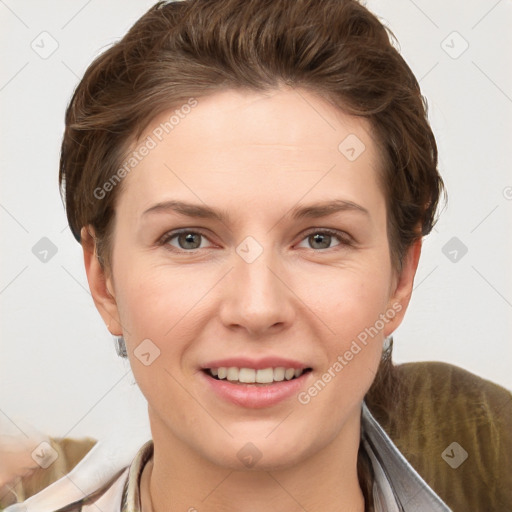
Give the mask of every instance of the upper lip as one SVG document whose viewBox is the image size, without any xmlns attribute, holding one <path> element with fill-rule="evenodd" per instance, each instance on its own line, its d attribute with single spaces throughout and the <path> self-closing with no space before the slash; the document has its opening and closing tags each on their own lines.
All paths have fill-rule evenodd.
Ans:
<svg viewBox="0 0 512 512">
<path fill-rule="evenodd" d="M 302 369 L 311 368 L 311 366 L 295 360 L 284 358 L 268 356 L 260 359 L 253 359 L 246 357 L 233 357 L 211 361 L 201 366 L 202 369 L 207 369 L 223 367 L 231 367 L 259 369 L 282 367 L 287 368 Z"/>
</svg>

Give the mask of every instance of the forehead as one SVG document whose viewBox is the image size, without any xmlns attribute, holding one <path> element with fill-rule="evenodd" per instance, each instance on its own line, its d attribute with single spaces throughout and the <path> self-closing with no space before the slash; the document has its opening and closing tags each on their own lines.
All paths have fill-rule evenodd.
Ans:
<svg viewBox="0 0 512 512">
<path fill-rule="evenodd" d="M 210 202 L 220 195 L 225 200 L 235 194 L 242 200 L 251 201 L 262 195 L 267 198 L 267 205 L 287 196 L 296 203 L 305 192 L 313 200 L 315 195 L 342 189 L 348 200 L 356 200 L 368 203 L 380 201 L 377 176 L 380 159 L 369 122 L 365 119 L 347 115 L 320 97 L 306 90 L 287 88 L 262 93 L 242 90 L 227 90 L 186 102 L 158 115 L 149 125 L 142 137 L 130 149 L 142 153 L 125 179 L 123 195 L 129 196 L 131 209 L 141 211 L 167 193 L 176 193 Z M 361 189 L 368 191 L 365 197 L 361 197 Z"/>
</svg>

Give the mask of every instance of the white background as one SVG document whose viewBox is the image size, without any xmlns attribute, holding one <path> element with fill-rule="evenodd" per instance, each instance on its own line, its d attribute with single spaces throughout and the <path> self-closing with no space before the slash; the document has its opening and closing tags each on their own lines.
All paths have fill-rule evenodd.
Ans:
<svg viewBox="0 0 512 512">
<path fill-rule="evenodd" d="M 52 435 L 105 437 L 123 425 L 146 424 L 146 406 L 134 381 L 127 362 L 116 357 L 110 336 L 92 302 L 83 266 L 81 249 L 70 233 L 58 190 L 58 161 L 65 108 L 78 81 L 93 58 L 118 39 L 154 2 L 142 0 L 51 0 L 0 0 L 0 28 L 2 65 L 0 69 L 1 160 L 0 219 L 2 234 L 0 277 L 1 336 L 0 359 L 0 419 L 15 423 L 22 419 Z M 512 149 L 512 65 L 512 5 L 511 1 L 377 0 L 366 3 L 395 33 L 404 56 L 418 78 L 430 105 L 430 117 L 440 150 L 440 167 L 450 198 L 435 231 L 425 241 L 413 299 L 404 324 L 395 334 L 395 362 L 434 360 L 447 361 L 512 389 L 512 274 L 509 269 L 512 258 Z M 44 236 L 51 240 L 58 252 L 44 264 L 31 250 Z M 469 249 L 453 263 L 442 251 L 453 236 Z M 54 44 L 59 47 L 45 59 L 35 52 L 49 51 Z"/>
</svg>

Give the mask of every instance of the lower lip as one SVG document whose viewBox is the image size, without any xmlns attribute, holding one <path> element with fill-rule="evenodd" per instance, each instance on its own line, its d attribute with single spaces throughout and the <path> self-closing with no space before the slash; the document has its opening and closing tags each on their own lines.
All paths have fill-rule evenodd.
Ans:
<svg viewBox="0 0 512 512">
<path fill-rule="evenodd" d="M 238 385 L 227 380 L 218 380 L 213 378 L 203 371 L 200 371 L 202 378 L 206 380 L 213 391 L 223 399 L 231 402 L 239 406 L 250 408 L 261 408 L 270 407 L 277 404 L 286 399 L 298 394 L 300 390 L 304 385 L 311 371 L 303 373 L 300 377 L 287 381 L 286 380 L 262 386 L 242 383 Z"/>
</svg>

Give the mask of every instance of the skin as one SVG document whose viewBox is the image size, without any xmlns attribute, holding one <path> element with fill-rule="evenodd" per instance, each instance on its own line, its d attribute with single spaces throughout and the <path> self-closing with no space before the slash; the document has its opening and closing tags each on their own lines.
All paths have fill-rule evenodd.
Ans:
<svg viewBox="0 0 512 512">
<path fill-rule="evenodd" d="M 116 209 L 111 271 L 102 269 L 94 252 L 93 228 L 82 230 L 85 266 L 94 302 L 112 334 L 124 335 L 134 375 L 146 399 L 156 454 L 144 470 L 141 487 L 143 510 L 168 511 L 188 510 L 253 512 L 265 510 L 271 502 L 273 511 L 363 511 L 364 503 L 356 472 L 361 402 L 374 379 L 381 356 L 383 340 L 400 325 L 410 297 L 422 242 L 417 242 L 405 256 L 400 275 L 392 267 L 387 233 L 385 198 L 378 178 L 380 158 L 368 121 L 346 115 L 307 90 L 283 88 L 264 93 L 228 90 L 198 99 L 198 105 L 126 176 Z M 237 355 L 257 358 L 270 355 L 294 358 L 313 368 L 303 389 L 313 385 L 352 344 L 354 339 L 394 305 L 401 310 L 306 406 L 293 397 L 269 408 L 248 409 L 221 400 L 201 383 L 199 367 L 210 360 Z M 230 221 L 189 217 L 171 212 L 142 215 L 150 207 L 169 198 L 224 210 L 232 216 Z M 352 202 L 367 210 L 350 209 L 320 218 L 291 219 L 290 209 L 334 198 Z M 134 356 L 134 349 L 147 338 L 159 348 L 161 354 L 147 367 Z M 337 147 L 349 134 L 355 134 L 367 148 L 352 162 Z M 248 235 L 261 245 L 263 253 L 249 264 L 235 250 Z M 250 440 L 263 455 L 253 468 L 244 467 L 236 454 Z M 191 245 L 175 237 L 160 245 L 162 236 L 180 227 L 205 233 Z M 329 238 L 315 242 L 311 235 L 328 228 L 340 231 L 344 239 Z M 151 123 L 141 140 L 170 115 L 167 111 Z"/>
</svg>

